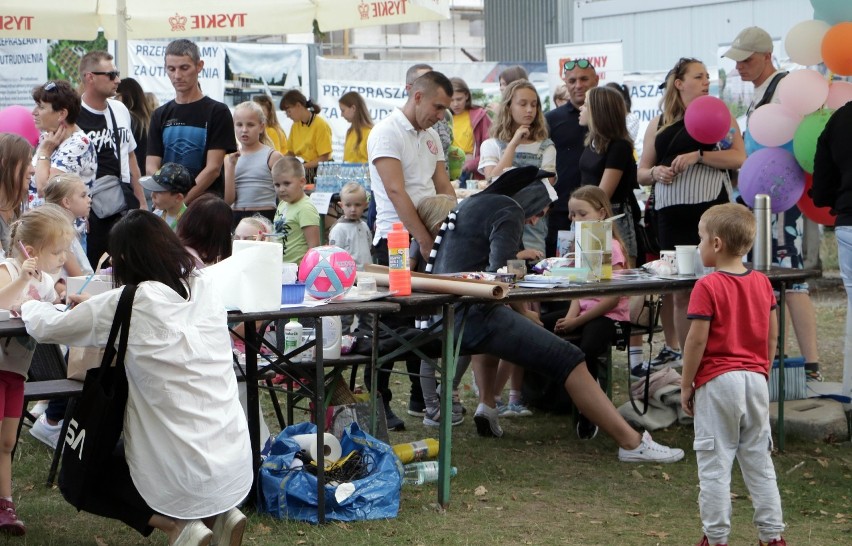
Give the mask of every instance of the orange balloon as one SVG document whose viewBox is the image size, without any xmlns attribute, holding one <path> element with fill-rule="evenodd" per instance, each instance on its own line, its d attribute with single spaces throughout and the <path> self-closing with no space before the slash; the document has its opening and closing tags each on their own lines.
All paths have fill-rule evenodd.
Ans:
<svg viewBox="0 0 852 546">
<path fill-rule="evenodd" d="M 828 30 L 823 39 L 821 45 L 823 60 L 827 68 L 836 74 L 845 76 L 852 75 L 852 22 L 842 22 L 833 26 Z"/>
</svg>

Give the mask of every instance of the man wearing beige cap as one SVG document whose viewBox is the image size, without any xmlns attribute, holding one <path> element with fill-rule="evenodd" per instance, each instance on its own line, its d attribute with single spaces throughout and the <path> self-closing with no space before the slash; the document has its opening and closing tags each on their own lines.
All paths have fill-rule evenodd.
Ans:
<svg viewBox="0 0 852 546">
<path fill-rule="evenodd" d="M 759 107 L 768 103 L 779 103 L 778 96 L 775 92 L 777 84 L 788 72 L 776 70 L 772 62 L 773 41 L 768 33 L 760 27 L 748 27 L 739 33 L 724 56 L 736 61 L 736 69 L 743 81 L 752 82 L 756 88 L 747 112 L 748 117 Z M 810 297 L 807 283 L 798 283 L 788 288 L 786 295 L 787 306 L 801 353 L 805 360 L 806 373 L 809 380 L 822 381 L 819 367 L 819 355 L 817 343 L 815 311 Z M 784 212 L 772 215 L 772 258 L 775 265 L 797 268 L 804 267 L 802 248 L 804 228 L 804 218 L 797 206 Z M 784 228 L 779 231 L 779 223 Z"/>
<path fill-rule="evenodd" d="M 755 87 L 753 98 L 747 112 L 747 117 L 758 107 L 769 102 L 778 102 L 772 101 L 776 84 L 785 76 L 787 72 L 778 72 L 772 62 L 773 42 L 769 34 L 760 27 L 748 27 L 739 33 L 728 50 L 722 55 L 736 61 L 736 69 L 743 81 L 753 83 Z"/>
</svg>

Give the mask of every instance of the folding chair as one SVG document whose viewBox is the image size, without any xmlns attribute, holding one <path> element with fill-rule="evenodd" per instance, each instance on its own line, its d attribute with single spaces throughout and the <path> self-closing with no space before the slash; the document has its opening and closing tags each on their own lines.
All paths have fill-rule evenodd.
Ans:
<svg viewBox="0 0 852 546">
<path fill-rule="evenodd" d="M 69 421 L 73 411 L 76 399 L 82 393 L 83 383 L 79 381 L 67 379 L 67 365 L 61 346 L 54 344 L 37 344 L 25 386 L 23 413 L 19 423 L 17 436 L 19 437 L 25 420 L 32 425 L 36 419 L 27 410 L 29 402 L 39 400 L 49 400 L 63 398 L 68 400 L 68 404 L 63 421 L 60 433 L 60 441 L 54 452 L 46 485 L 52 487 L 57 473 Z"/>
</svg>

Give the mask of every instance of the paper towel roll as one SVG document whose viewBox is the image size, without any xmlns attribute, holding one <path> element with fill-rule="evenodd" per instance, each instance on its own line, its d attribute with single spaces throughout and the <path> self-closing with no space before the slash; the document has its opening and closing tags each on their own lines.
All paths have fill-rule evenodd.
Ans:
<svg viewBox="0 0 852 546">
<path fill-rule="evenodd" d="M 329 433 L 324 433 L 324 455 L 325 467 L 339 460 L 342 453 L 342 449 L 340 443 L 336 437 Z M 316 434 L 304 434 L 290 437 L 304 450 L 311 456 L 312 460 L 317 461 L 317 438 Z"/>
<path fill-rule="evenodd" d="M 214 278 L 214 284 L 227 309 L 239 309 L 244 312 L 259 312 L 274 311 L 280 309 L 281 293 L 282 261 L 283 248 L 281 243 L 259 241 L 239 240 L 233 242 L 233 253 L 231 257 L 205 269 L 204 273 Z"/>
</svg>

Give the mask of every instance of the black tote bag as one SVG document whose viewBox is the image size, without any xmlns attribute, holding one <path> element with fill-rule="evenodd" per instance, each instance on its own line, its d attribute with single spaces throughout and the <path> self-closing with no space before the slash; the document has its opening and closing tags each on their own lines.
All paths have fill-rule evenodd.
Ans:
<svg viewBox="0 0 852 546">
<path fill-rule="evenodd" d="M 100 367 L 90 369 L 86 374 L 83 389 L 70 418 L 62 456 L 62 463 L 59 478 L 59 488 L 64 498 L 79 510 L 85 510 L 91 493 L 102 480 L 102 471 L 115 449 L 121 436 L 128 393 L 128 387 L 124 364 L 133 301 L 136 290 L 136 285 L 126 285 L 123 290 L 119 300 L 103 358 Z M 117 351 L 114 343 L 120 332 L 119 346 Z"/>
</svg>

